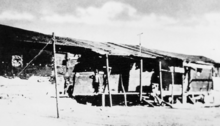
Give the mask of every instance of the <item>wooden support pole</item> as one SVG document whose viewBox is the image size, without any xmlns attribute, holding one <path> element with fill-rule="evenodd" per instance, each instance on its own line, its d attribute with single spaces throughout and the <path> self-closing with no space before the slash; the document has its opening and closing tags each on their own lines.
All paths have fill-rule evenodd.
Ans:
<svg viewBox="0 0 220 126">
<path fill-rule="evenodd" d="M 55 46 L 56 42 L 54 33 L 52 34 L 53 48 L 54 62 L 53 61 L 54 65 L 54 70 L 55 82 L 55 86 L 56 100 L 56 104 L 57 114 L 57 118 L 59 118 L 59 110 L 58 101 L 58 97 L 57 82 L 58 82 L 57 79 L 57 71 L 56 58 L 56 54 L 55 56 L 56 52 L 56 44 Z"/>
<path fill-rule="evenodd" d="M 105 107 L 105 93 L 102 93 L 102 107 Z"/>
<path fill-rule="evenodd" d="M 192 99 L 194 105 L 195 103 L 195 99 L 194 94 L 192 94 Z"/>
<path fill-rule="evenodd" d="M 183 72 L 182 77 L 182 104 L 185 104 L 184 100 L 185 102 L 184 97 L 184 92 L 185 94 L 184 88 L 185 90 L 184 85 L 185 85 L 184 82 L 185 84 L 184 78 L 185 80 L 184 74 Z"/>
<path fill-rule="evenodd" d="M 125 107 L 126 105 L 127 107 L 127 98 L 126 94 L 123 83 L 122 76 L 122 74 L 120 78 L 120 79 L 123 92 L 124 96 Z"/>
<path fill-rule="evenodd" d="M 143 92 L 142 83 L 142 77 L 143 65 L 143 61 L 144 60 L 140 59 L 140 80 L 139 78 L 140 83 L 140 87 L 139 96 L 140 96 L 139 100 L 141 103 L 142 99 L 142 90 Z M 139 35 L 138 33 L 139 39 L 139 56 L 141 57 L 142 56 L 142 52 L 141 39 L 141 35 L 144 33 L 140 33 Z"/>
<path fill-rule="evenodd" d="M 160 77 L 159 75 L 160 81 L 160 93 L 161 99 L 163 102 L 163 93 L 162 80 L 162 73 L 161 68 L 162 70 L 162 64 L 160 60 L 159 63 L 159 71 Z"/>
<path fill-rule="evenodd" d="M 139 78 L 140 82 L 140 93 L 139 91 L 140 99 L 138 100 L 142 101 L 143 90 L 142 83 L 142 77 L 143 65 L 143 61 L 144 60 L 140 59 L 140 80 Z"/>
<path fill-rule="evenodd" d="M 109 93 L 108 91 L 109 95 L 110 105 L 111 108 L 112 106 L 112 100 L 111 91 L 110 85 L 109 81 L 110 83 L 109 78 L 110 77 L 109 70 L 109 61 L 108 54 L 106 54 L 106 65 L 107 77 L 108 89 Z"/>
<path fill-rule="evenodd" d="M 102 105 L 104 108 L 105 104 L 105 91 L 107 84 L 108 86 L 107 78 L 107 74 L 106 75 L 106 76 L 102 78 L 105 80 L 104 83 L 105 81 L 103 90 L 102 95 Z M 111 73 L 111 69 L 109 72 L 109 76 Z M 107 72 L 106 70 L 106 74 Z"/>
<path fill-rule="evenodd" d="M 173 95 L 174 91 L 174 82 L 175 84 L 174 79 L 175 68 L 174 66 L 171 74 L 172 76 L 172 83 L 171 96 L 172 101 L 171 104 L 175 103 L 174 102 L 174 93 Z"/>
<path fill-rule="evenodd" d="M 185 104 L 186 103 L 185 92 L 185 83 L 186 79 L 185 81 L 186 77 L 186 75 L 185 77 L 183 72 L 182 77 L 182 104 Z"/>
<path fill-rule="evenodd" d="M 186 70 L 186 68 L 183 75 L 183 79 L 182 90 L 182 104 L 185 104 L 187 101 L 186 97 L 187 99 L 186 93 L 187 92 L 185 92 L 187 87 L 186 86 L 188 85 L 189 81 L 189 70 Z"/>
<path fill-rule="evenodd" d="M 103 92 L 102 92 L 102 106 L 105 107 L 105 89 L 106 89 L 106 86 L 107 84 L 105 79 L 107 79 L 107 77 L 105 78 L 105 76 L 103 78 L 105 83 L 103 83 L 104 84 Z M 107 73 L 107 72 L 106 72 Z M 107 75 L 106 76 L 107 76 Z"/>
</svg>

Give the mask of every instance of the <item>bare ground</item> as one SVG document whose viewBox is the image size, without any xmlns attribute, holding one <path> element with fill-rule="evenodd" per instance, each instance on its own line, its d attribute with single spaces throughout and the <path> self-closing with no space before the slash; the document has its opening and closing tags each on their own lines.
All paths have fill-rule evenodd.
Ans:
<svg viewBox="0 0 220 126">
<path fill-rule="evenodd" d="M 86 105 L 78 104 L 74 99 L 66 98 L 59 98 L 59 112 L 60 118 L 57 118 L 56 108 L 56 104 L 55 98 L 51 98 L 49 94 L 54 92 L 54 87 L 44 78 L 31 78 L 28 80 L 12 79 L 8 79 L 1 77 L 0 80 L 0 97 L 1 95 L 0 104 L 0 118 L 2 126 L 49 126 L 51 125 L 56 126 L 71 126 L 76 125 L 91 126 L 104 125 L 143 126 L 164 126 L 187 126 L 220 126 L 220 108 L 199 108 L 194 107 L 177 109 L 163 108 L 152 108 L 145 106 L 138 106 L 126 107 L 122 106 L 104 107 L 98 107 Z"/>
</svg>

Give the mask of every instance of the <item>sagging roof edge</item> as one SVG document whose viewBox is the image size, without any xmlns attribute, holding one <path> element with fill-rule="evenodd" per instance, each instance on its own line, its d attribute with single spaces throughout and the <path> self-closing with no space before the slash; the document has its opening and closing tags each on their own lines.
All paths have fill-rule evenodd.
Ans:
<svg viewBox="0 0 220 126">
<path fill-rule="evenodd" d="M 112 42 L 105 42 L 100 43 L 92 41 L 83 40 L 75 39 L 64 37 L 56 36 L 57 41 L 57 45 L 66 46 L 78 47 L 83 48 L 90 49 L 95 52 L 101 55 L 106 55 L 104 54 L 119 56 L 130 56 L 146 58 L 158 58 L 156 57 L 165 58 L 175 58 L 180 59 L 184 61 L 187 60 L 202 61 L 215 64 L 219 66 L 220 66 L 220 63 L 218 63 L 211 59 L 203 56 L 197 56 L 182 54 L 157 50 L 149 49 L 142 47 L 142 56 L 138 55 L 138 51 L 139 51 L 136 45 L 121 44 L 117 44 Z M 12 27 L 10 26 L 0 25 L 0 33 L 7 31 L 9 31 L 9 35 L 23 42 L 31 42 L 44 44 L 48 42 L 47 41 L 51 39 L 52 35 L 43 34 L 38 32 L 30 31 L 19 28 Z M 15 30 L 17 34 L 15 35 L 13 31 Z M 24 33 L 28 34 L 27 36 L 23 35 Z M 120 49 L 124 50 L 124 52 L 121 52 Z M 1 32 L 2 28 L 4 30 Z"/>
<path fill-rule="evenodd" d="M 55 44 L 58 46 L 60 46 L 75 47 L 83 48 L 84 49 L 89 50 L 100 55 L 105 55 L 107 54 L 111 56 L 115 56 L 128 57 L 132 58 L 132 59 L 136 57 L 137 58 L 148 58 L 155 59 L 157 58 L 153 56 L 151 57 L 147 57 L 139 56 L 139 54 L 135 55 L 137 54 L 120 54 L 112 53 L 108 51 L 109 52 L 105 51 L 102 51 L 95 49 L 88 48 L 79 46 L 67 45 L 60 43 Z M 46 45 L 47 42 L 35 42 L 35 44 L 42 44 Z M 27 41 L 17 40 L 15 41 L 24 42 L 31 43 L 31 41 Z M 52 43 L 51 41 L 50 46 Z"/>
</svg>

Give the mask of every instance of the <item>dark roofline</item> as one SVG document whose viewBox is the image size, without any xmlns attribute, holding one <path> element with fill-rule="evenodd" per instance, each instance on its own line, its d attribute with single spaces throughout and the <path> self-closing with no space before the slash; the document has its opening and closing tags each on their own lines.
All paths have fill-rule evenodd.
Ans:
<svg viewBox="0 0 220 126">
<path fill-rule="evenodd" d="M 189 55 L 177 53 L 169 52 L 153 49 L 148 49 L 144 47 L 142 47 L 142 54 L 140 57 L 139 52 L 139 46 L 135 45 L 122 44 L 118 44 L 111 42 L 97 42 L 85 40 L 76 39 L 56 36 L 57 44 L 58 45 L 63 46 L 67 46 L 83 48 L 88 49 L 92 51 L 101 55 L 107 54 L 111 55 L 122 56 L 130 56 L 148 58 L 175 58 L 188 61 L 201 61 L 209 63 L 214 63 L 218 64 L 213 60 L 209 58 L 202 56 Z M 22 42 L 41 43 L 46 43 L 50 41 L 52 36 L 53 35 L 42 34 L 42 33 L 26 30 L 9 26 L 1 25 L 0 23 L 0 40 L 10 40 L 18 42 Z"/>
</svg>

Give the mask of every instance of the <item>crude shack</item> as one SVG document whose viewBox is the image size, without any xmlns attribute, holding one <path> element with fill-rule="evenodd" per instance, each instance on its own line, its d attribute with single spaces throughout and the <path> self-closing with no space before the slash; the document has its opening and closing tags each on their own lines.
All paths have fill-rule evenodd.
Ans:
<svg viewBox="0 0 220 126">
<path fill-rule="evenodd" d="M 139 97 L 136 101 L 143 100 L 144 96 L 152 92 L 150 88 L 152 83 L 158 84 L 158 95 L 164 100 L 173 103 L 177 102 L 179 100 L 183 103 L 189 101 L 195 103 L 196 101 L 196 96 L 208 96 L 209 92 L 213 89 L 213 85 L 212 76 L 219 77 L 219 64 L 212 60 L 203 56 L 197 56 L 174 53 L 151 49 L 141 47 L 141 55 L 139 52 L 139 46 L 123 44 L 118 44 L 110 42 L 97 42 L 61 37 L 55 37 L 56 41 L 56 52 L 58 72 L 61 78 L 67 73 L 72 74 L 72 80 L 74 84 L 72 91 L 70 94 L 75 96 L 80 95 L 92 95 L 93 92 L 92 81 L 89 77 L 95 69 L 98 69 L 101 76 L 102 83 L 101 86 L 101 94 L 105 97 L 109 91 L 110 95 L 125 95 L 125 99 L 127 95 L 135 95 Z M 36 32 L 21 29 L 3 25 L 0 25 L 0 74 L 8 76 L 18 76 L 25 78 L 33 75 L 42 76 L 50 76 L 53 67 L 52 63 L 53 57 L 51 39 L 52 36 Z M 107 74 L 109 90 L 105 90 L 106 86 L 104 83 Z M 24 66 L 27 69 L 23 70 Z"/>
</svg>

